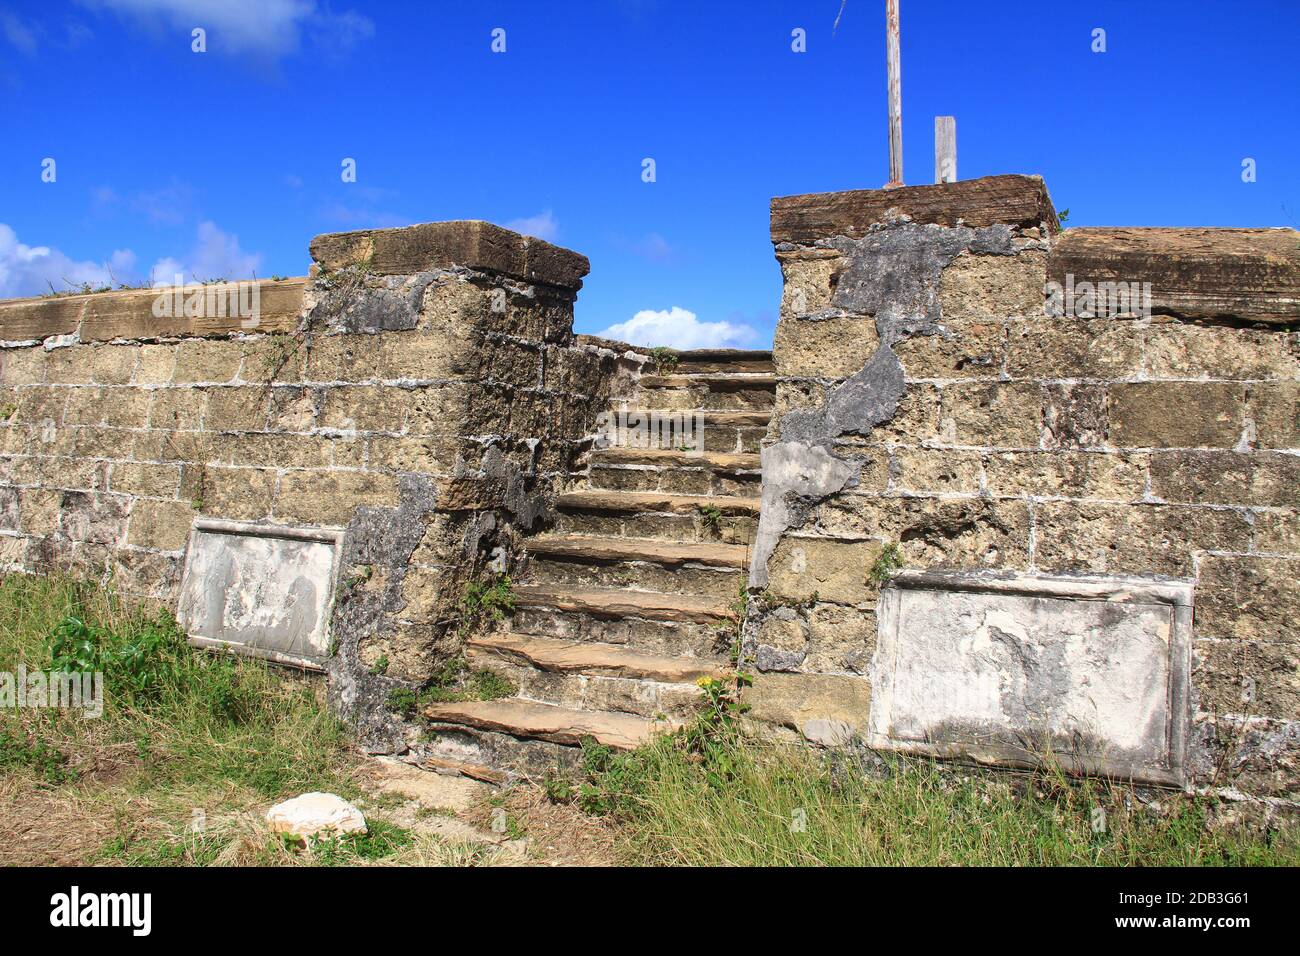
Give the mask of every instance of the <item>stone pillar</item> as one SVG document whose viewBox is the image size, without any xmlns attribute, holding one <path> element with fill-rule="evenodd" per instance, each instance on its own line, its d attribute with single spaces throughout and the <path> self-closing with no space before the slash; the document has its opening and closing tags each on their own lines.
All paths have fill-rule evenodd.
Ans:
<svg viewBox="0 0 1300 956">
<path fill-rule="evenodd" d="M 1035 177 L 1004 176 L 929 186 L 779 198 L 772 203 L 772 236 L 785 281 L 774 355 L 779 384 L 776 413 L 763 452 L 762 516 L 753 554 L 745 648 L 757 674 L 749 699 L 756 717 L 826 744 L 859 736 L 874 746 L 1009 763 L 1033 763 L 1047 748 L 1070 769 L 1106 772 L 1164 784 L 1230 784 L 1255 794 L 1293 799 L 1300 791 L 1300 696 L 1296 691 L 1300 549 L 1293 530 L 1300 510 L 1300 451 L 1295 412 L 1300 363 L 1300 235 L 1282 229 L 1072 229 L 1062 233 L 1043 183 Z"/>
</svg>

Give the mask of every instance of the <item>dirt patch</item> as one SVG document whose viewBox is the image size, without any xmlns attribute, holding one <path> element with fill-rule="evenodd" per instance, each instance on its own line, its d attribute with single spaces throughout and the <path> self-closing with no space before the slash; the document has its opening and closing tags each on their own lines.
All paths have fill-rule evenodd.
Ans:
<svg viewBox="0 0 1300 956">
<path fill-rule="evenodd" d="M 540 787 L 518 786 L 503 792 L 495 801 L 479 805 L 461 816 L 483 829 L 491 829 L 494 809 L 505 810 L 507 824 L 521 832 L 528 842 L 528 861 L 534 865 L 553 866 L 618 866 L 621 862 L 616 850 L 616 830 L 611 824 L 600 818 L 589 816 L 572 804 L 552 802 Z"/>
</svg>

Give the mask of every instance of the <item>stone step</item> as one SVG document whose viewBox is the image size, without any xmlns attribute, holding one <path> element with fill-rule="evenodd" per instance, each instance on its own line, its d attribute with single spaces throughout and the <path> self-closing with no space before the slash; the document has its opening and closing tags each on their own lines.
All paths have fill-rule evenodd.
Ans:
<svg viewBox="0 0 1300 956">
<path fill-rule="evenodd" d="M 638 403 L 646 408 L 685 411 L 700 410 L 708 414 L 718 411 L 770 411 L 775 407 L 776 376 L 765 374 L 705 374 L 694 375 L 643 375 L 639 381 L 640 393 Z"/>
<path fill-rule="evenodd" d="M 703 622 L 657 620 L 637 616 L 619 617 L 591 614 L 577 610 L 567 611 L 543 605 L 518 607 L 511 620 L 511 628 L 516 631 L 570 641 L 595 642 L 629 647 L 647 653 L 669 656 L 679 655 L 701 657 L 715 656 L 726 652 L 734 640 L 735 626 L 734 618 Z"/>
<path fill-rule="evenodd" d="M 742 568 L 707 566 L 696 564 L 663 564 L 641 561 L 596 561 L 544 555 L 534 555 L 529 558 L 525 583 L 554 590 L 621 590 L 626 589 L 713 598 L 725 603 L 733 600 L 748 574 Z"/>
<path fill-rule="evenodd" d="M 557 499 L 557 506 L 563 511 L 586 511 L 630 514 L 641 513 L 652 513 L 693 516 L 706 508 L 716 509 L 726 516 L 759 516 L 761 499 L 753 497 L 694 495 L 678 495 L 653 492 L 634 492 L 595 490 L 574 490 L 561 494 Z"/>
<path fill-rule="evenodd" d="M 592 451 L 592 462 L 609 465 L 643 465 L 661 468 L 688 469 L 706 468 L 717 471 L 730 472 L 757 472 L 760 468 L 760 454 L 746 454 L 706 452 L 702 454 L 670 449 L 647 449 L 620 447 L 610 447 Z"/>
<path fill-rule="evenodd" d="M 647 562 L 672 567 L 690 564 L 719 568 L 744 569 L 748 564 L 748 551 L 744 546 L 719 543 L 684 543 L 643 538 L 609 537 L 582 535 L 541 535 L 527 540 L 528 553 L 588 562 Z"/>
<path fill-rule="evenodd" d="M 530 586 L 515 588 L 516 604 L 525 607 L 542 607 L 600 617 L 617 618 L 633 617 L 657 621 L 712 624 L 733 620 L 734 612 L 727 603 L 714 598 L 703 598 L 686 595 L 644 591 L 607 589 L 567 590 Z"/>
<path fill-rule="evenodd" d="M 593 488 L 692 495 L 757 497 L 761 489 L 760 455 L 708 452 L 697 454 L 672 450 L 612 447 L 592 451 L 588 480 Z"/>
<path fill-rule="evenodd" d="M 471 647 L 466 650 L 466 659 L 473 667 L 489 670 L 511 681 L 517 689 L 516 697 L 578 711 L 626 714 L 657 720 L 688 721 L 700 711 L 702 691 L 695 683 L 662 682 L 639 678 L 625 678 L 542 670 L 516 658 L 494 655 Z"/>
<path fill-rule="evenodd" d="M 639 382 L 642 389 L 669 389 L 703 387 L 717 391 L 733 391 L 749 389 L 760 389 L 774 392 L 779 378 L 771 373 L 732 372 L 728 373 L 684 371 L 680 369 L 672 373 L 661 375 L 642 375 Z"/>
<path fill-rule="evenodd" d="M 700 447 L 699 432 L 703 433 L 703 447 L 705 451 L 757 453 L 767 432 L 771 417 L 771 410 L 743 411 L 712 411 L 644 408 L 626 409 L 620 407 L 613 410 L 619 416 L 616 420 L 630 431 L 629 440 L 635 440 L 637 427 L 644 425 L 646 430 L 646 440 L 653 434 L 656 447 L 672 448 L 685 445 L 695 449 Z M 677 416 L 670 422 L 663 419 L 665 412 Z"/>
<path fill-rule="evenodd" d="M 649 654 L 618 645 L 557 639 L 528 634 L 502 632 L 472 637 L 467 642 L 467 646 L 476 651 L 521 662 L 543 671 L 646 680 L 674 684 L 692 684 L 700 678 L 721 676 L 727 672 L 720 662 L 706 659 Z"/>
<path fill-rule="evenodd" d="M 719 542 L 744 546 L 752 543 L 757 527 L 757 518 L 751 515 L 725 515 L 706 518 L 702 512 L 678 514 L 673 513 L 592 511 L 574 509 L 559 511 L 552 528 L 556 533 L 636 537 L 688 542 Z"/>
<path fill-rule="evenodd" d="M 655 733 L 675 729 L 675 724 L 668 721 L 658 721 L 628 714 L 594 711 L 581 711 L 512 697 L 504 700 L 432 704 L 425 709 L 425 715 L 432 721 L 454 723 L 526 738 L 534 738 L 575 747 L 585 738 L 593 738 L 603 745 L 619 749 L 632 749 L 649 741 Z"/>
<path fill-rule="evenodd" d="M 771 350 L 706 349 L 676 352 L 677 363 L 675 371 L 683 372 L 774 372 L 773 356 Z"/>
<path fill-rule="evenodd" d="M 753 540 L 760 506 L 760 499 L 724 496 L 663 494 L 655 492 L 609 491 L 583 489 L 566 492 L 557 498 L 558 513 L 555 524 L 556 532 L 667 539 L 678 541 L 720 541 L 731 544 L 747 545 Z"/>
</svg>

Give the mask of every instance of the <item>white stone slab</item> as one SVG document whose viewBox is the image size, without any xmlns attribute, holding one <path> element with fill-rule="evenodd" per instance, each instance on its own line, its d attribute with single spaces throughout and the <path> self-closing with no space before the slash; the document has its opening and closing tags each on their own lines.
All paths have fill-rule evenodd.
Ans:
<svg viewBox="0 0 1300 956">
<path fill-rule="evenodd" d="M 178 607 L 178 619 L 193 644 L 223 648 L 284 663 L 319 669 L 329 654 L 329 613 L 336 575 L 341 532 L 308 528 L 292 528 L 224 521 L 199 520 L 191 530 Z"/>
<path fill-rule="evenodd" d="M 1188 707 L 1192 585 L 1148 580 L 906 572 L 880 595 L 878 647 L 873 662 L 869 741 L 874 747 L 1021 765 L 1036 765 L 1047 753 L 1072 771 L 1099 773 L 1154 783 L 1182 785 Z"/>
</svg>

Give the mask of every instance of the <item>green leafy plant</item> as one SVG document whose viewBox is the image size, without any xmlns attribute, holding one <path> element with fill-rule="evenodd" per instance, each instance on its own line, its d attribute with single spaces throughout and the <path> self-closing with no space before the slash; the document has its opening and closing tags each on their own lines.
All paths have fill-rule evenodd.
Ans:
<svg viewBox="0 0 1300 956">
<path fill-rule="evenodd" d="M 650 349 L 650 360 L 657 375 L 671 375 L 677 368 L 680 362 L 678 351 L 668 347 L 660 346 Z"/>
<path fill-rule="evenodd" d="M 703 504 L 697 505 L 697 511 L 705 528 L 715 534 L 720 533 L 722 524 L 723 512 L 718 508 L 714 506 Z"/>
<path fill-rule="evenodd" d="M 869 579 L 877 585 L 881 586 L 888 582 L 895 572 L 905 567 L 899 544 L 891 543 L 885 546 L 878 555 L 869 572 Z"/>
</svg>

